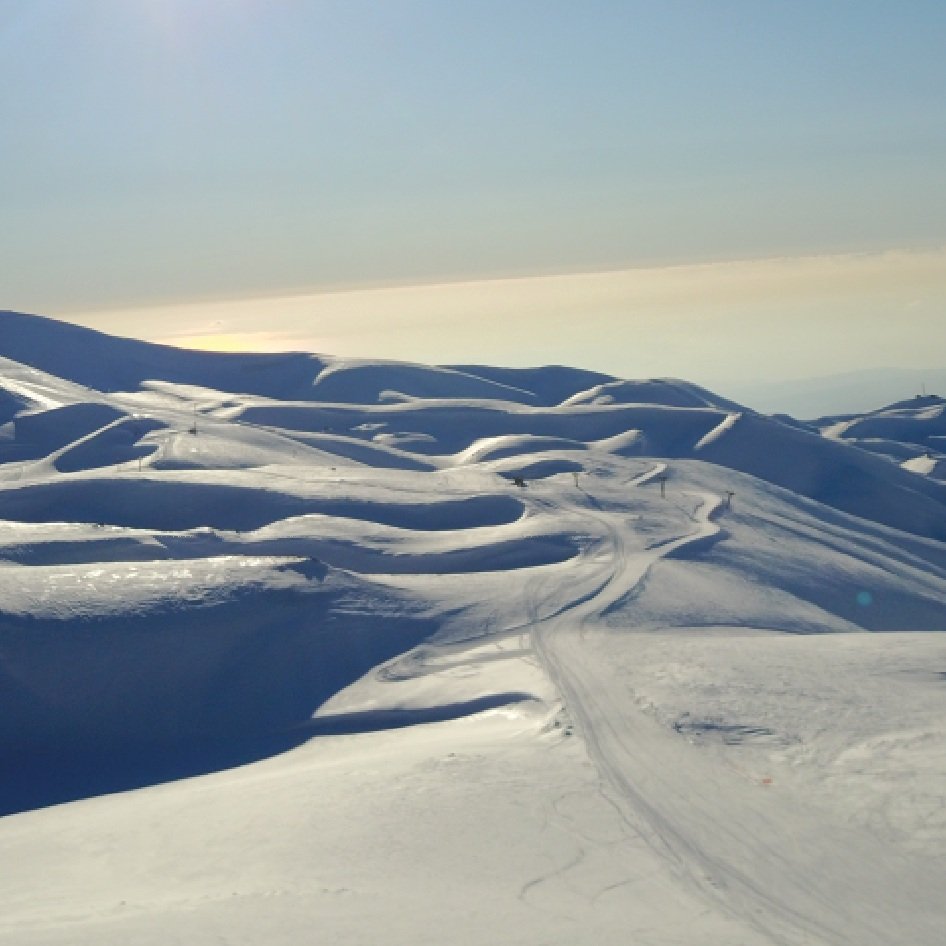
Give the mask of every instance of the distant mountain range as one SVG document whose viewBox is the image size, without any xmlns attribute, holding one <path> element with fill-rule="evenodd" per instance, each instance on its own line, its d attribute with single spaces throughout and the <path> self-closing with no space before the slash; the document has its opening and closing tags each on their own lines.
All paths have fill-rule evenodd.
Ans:
<svg viewBox="0 0 946 946">
<path fill-rule="evenodd" d="M 946 395 L 946 368 L 922 370 L 917 369 L 879 368 L 804 379 L 753 384 L 733 384 L 726 390 L 729 395 L 744 404 L 764 413 L 781 413 L 807 419 L 836 414 L 864 413 L 923 393 Z"/>
</svg>

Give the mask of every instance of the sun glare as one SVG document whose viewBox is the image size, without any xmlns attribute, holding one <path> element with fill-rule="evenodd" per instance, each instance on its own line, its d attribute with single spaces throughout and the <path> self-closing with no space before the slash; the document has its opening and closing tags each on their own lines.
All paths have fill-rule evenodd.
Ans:
<svg viewBox="0 0 946 946">
<path fill-rule="evenodd" d="M 164 343 L 175 347 L 208 351 L 229 352 L 264 352 L 274 350 L 272 337 L 265 333 L 259 333 L 187 335 L 189 336 L 173 336 L 160 340 Z"/>
</svg>

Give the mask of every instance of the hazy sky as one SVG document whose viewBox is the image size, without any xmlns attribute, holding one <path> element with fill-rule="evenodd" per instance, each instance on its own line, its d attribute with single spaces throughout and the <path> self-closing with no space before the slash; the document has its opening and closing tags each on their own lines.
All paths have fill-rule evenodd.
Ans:
<svg viewBox="0 0 946 946">
<path fill-rule="evenodd" d="M 438 361 L 570 362 L 622 373 L 690 373 L 699 351 L 715 353 L 719 373 L 749 365 L 759 374 L 819 374 L 832 347 L 837 367 L 942 362 L 946 338 L 946 4 L 940 0 L 661 0 L 575 3 L 552 0 L 378 0 L 0 0 L 0 307 L 77 319 L 129 335 L 189 337 L 194 344 L 279 344 Z M 257 308 L 158 309 L 147 306 L 249 298 Z"/>
</svg>

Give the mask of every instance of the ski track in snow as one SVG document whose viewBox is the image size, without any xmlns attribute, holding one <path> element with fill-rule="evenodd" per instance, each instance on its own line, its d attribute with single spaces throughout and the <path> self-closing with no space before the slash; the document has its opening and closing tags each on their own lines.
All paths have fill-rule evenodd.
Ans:
<svg viewBox="0 0 946 946">
<path fill-rule="evenodd" d="M 714 519 L 724 507 L 724 497 L 700 492 L 694 529 L 634 555 L 627 555 L 622 534 L 602 514 L 585 511 L 608 534 L 613 569 L 598 591 L 545 618 L 537 618 L 531 634 L 535 650 L 560 693 L 596 765 L 618 797 L 626 821 L 693 888 L 709 901 L 778 944 L 874 944 L 882 946 L 896 936 L 896 923 L 887 931 L 878 928 L 874 915 L 865 924 L 863 914 L 852 915 L 837 899 L 846 893 L 810 876 L 808 859 L 797 865 L 790 857 L 797 821 L 787 821 L 788 831 L 763 807 L 753 808 L 751 796 L 729 801 L 724 784 L 707 790 L 698 771 L 677 767 L 678 758 L 640 715 L 615 698 L 615 681 L 602 672 L 606 665 L 588 658 L 583 643 L 588 627 L 643 580 L 655 563 L 679 550 L 698 545 L 721 534 Z M 858 859 L 868 854 L 882 860 L 885 849 L 861 837 L 862 844 L 840 860 L 851 875 L 858 875 Z M 753 860 L 766 861 L 769 872 L 775 866 L 778 888 L 764 888 L 751 873 Z M 659 464 L 628 484 L 639 487 L 665 472 L 667 464 Z M 700 833 L 691 832 L 695 818 L 699 820 Z M 737 863 L 734 851 L 745 859 Z"/>
<path fill-rule="evenodd" d="M 534 647 L 560 692 L 596 764 L 627 807 L 629 824 L 644 833 L 652 847 L 663 857 L 671 861 L 691 885 L 719 905 L 771 937 L 774 943 L 807 942 L 812 934 L 824 935 L 825 930 L 788 906 L 786 897 L 773 898 L 758 888 L 745 873 L 719 861 L 688 837 L 655 800 L 639 787 L 635 773 L 654 766 L 654 740 L 644 740 L 620 705 L 608 699 L 608 688 L 580 650 L 585 626 L 640 582 L 653 563 L 680 548 L 717 534 L 720 528 L 711 520 L 722 506 L 723 498 L 704 492 L 697 514 L 695 531 L 665 541 L 658 550 L 628 559 L 620 531 L 601 518 L 596 519 L 607 531 L 612 546 L 613 572 L 599 592 L 551 617 L 536 622 L 533 632 Z M 633 487 L 647 483 L 665 471 L 666 464 L 660 464 L 630 483 Z"/>
</svg>

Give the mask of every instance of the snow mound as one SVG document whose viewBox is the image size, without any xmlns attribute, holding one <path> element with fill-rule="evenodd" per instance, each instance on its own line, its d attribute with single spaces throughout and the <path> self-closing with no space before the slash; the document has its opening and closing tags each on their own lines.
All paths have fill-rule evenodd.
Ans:
<svg viewBox="0 0 946 946">
<path fill-rule="evenodd" d="M 351 359 L 332 359 L 314 380 L 312 399 L 329 402 L 369 404 L 405 398 L 438 398 L 447 397 L 502 400 L 521 403 L 531 403 L 536 399 L 532 392 L 510 385 L 488 380 L 458 369 L 432 367 L 400 362 L 373 362 Z"/>
<path fill-rule="evenodd" d="M 562 406 L 621 404 L 650 404 L 670 407 L 693 408 L 706 407 L 730 411 L 744 410 L 739 405 L 718 396 L 694 384 L 673 379 L 651 379 L 639 381 L 609 381 L 573 395 L 562 402 Z"/>
<path fill-rule="evenodd" d="M 288 398 L 303 397 L 325 365 L 321 360 L 308 354 L 237 354 L 184 350 L 106 335 L 92 330 L 31 315 L 2 311 L 0 317 L 2 328 L 0 351 L 7 358 L 99 391 L 136 390 L 149 380 L 156 379 L 182 384 L 199 384 L 222 391 Z"/>
<path fill-rule="evenodd" d="M 563 366 L 549 366 L 534 368 L 509 368 L 475 365 L 469 366 L 452 366 L 455 370 L 503 385 L 527 391 L 532 395 L 537 405 L 549 407 L 554 406 L 591 387 L 615 381 L 613 377 L 601 373 Z"/>
<path fill-rule="evenodd" d="M 390 594 L 381 597 L 350 577 L 326 573 L 325 568 L 300 568 L 293 560 L 230 556 L 185 561 L 32 567 L 27 571 L 3 569 L 7 596 L 0 614 L 0 642 L 4 655 L 0 693 L 0 741 L 8 758 L 93 749 L 172 745 L 211 737 L 238 739 L 303 723 L 324 700 L 378 663 L 410 647 L 424 636 L 422 619 L 395 614 Z M 359 620 L 350 627 L 341 616 L 348 600 L 359 601 Z"/>
<path fill-rule="evenodd" d="M 931 445 L 931 438 L 946 436 L 946 400 L 930 395 L 899 402 L 866 414 L 824 419 L 818 423 L 827 436 L 857 441 L 869 440 L 905 443 L 923 447 Z"/>
</svg>

